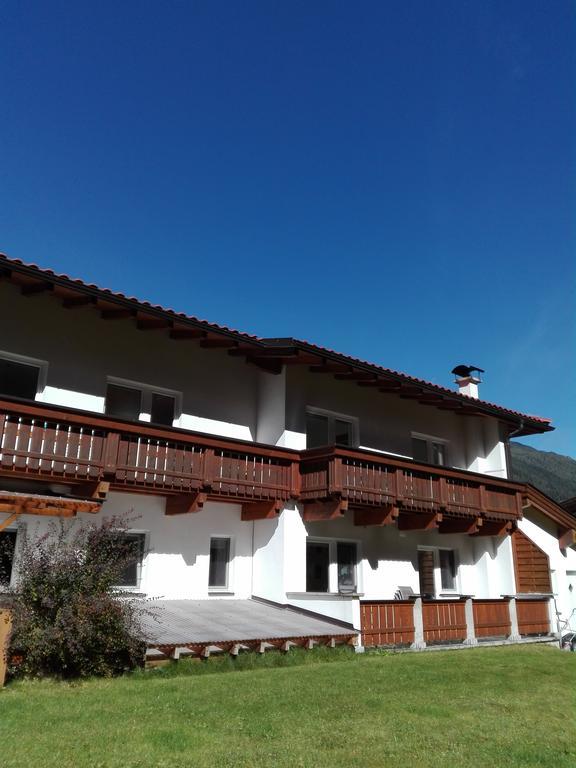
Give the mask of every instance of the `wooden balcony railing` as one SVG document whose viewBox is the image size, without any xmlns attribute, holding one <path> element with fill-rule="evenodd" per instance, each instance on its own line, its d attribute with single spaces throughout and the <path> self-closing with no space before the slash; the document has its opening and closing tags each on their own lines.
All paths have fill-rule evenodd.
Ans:
<svg viewBox="0 0 576 768">
<path fill-rule="evenodd" d="M 550 632 L 549 599 L 518 595 L 514 600 L 507 598 L 502 599 L 418 600 L 407 601 L 391 600 L 362 600 L 360 606 L 362 642 L 365 646 L 390 645 L 409 645 L 420 640 L 419 648 L 429 644 L 458 643 L 474 643 L 484 640 L 501 640 L 535 636 L 547 636 Z M 421 638 L 417 637 L 415 629 L 419 623 L 422 628 Z M 471 603 L 471 610 L 467 615 L 466 602 Z M 516 625 L 511 619 L 514 615 L 518 616 Z M 515 610 L 510 608 L 513 601 Z"/>
<path fill-rule="evenodd" d="M 301 452 L 143 423 L 118 420 L 108 416 L 34 402 L 4 399 L 0 403 L 0 474 L 63 481 L 76 485 L 107 480 L 112 488 L 155 492 L 166 495 L 180 495 L 201 492 L 212 497 L 247 502 L 281 502 L 298 498 L 306 505 L 337 499 L 356 509 L 373 510 L 389 505 L 400 511 L 405 520 L 412 513 L 442 513 L 450 518 L 486 519 L 485 531 L 521 517 L 521 486 L 508 481 L 468 472 L 423 464 L 358 449 L 326 448 Z"/>
<path fill-rule="evenodd" d="M 37 477 L 59 481 L 109 481 L 112 487 L 137 490 L 154 490 L 164 494 L 188 494 L 202 489 L 214 497 L 245 501 L 288 500 L 297 494 L 297 453 L 167 428 L 157 428 L 141 423 L 123 422 L 99 415 L 67 411 L 51 406 L 0 401 L 0 473 L 23 477 Z"/>
<path fill-rule="evenodd" d="M 480 516 L 491 521 L 516 520 L 522 516 L 521 485 L 475 473 L 429 465 L 424 465 L 382 454 L 354 449 L 331 447 L 307 451 L 303 456 L 301 468 L 301 497 L 303 501 L 340 497 L 350 506 L 361 507 L 393 505 L 406 512 L 444 512 L 453 517 L 469 517 Z"/>
</svg>

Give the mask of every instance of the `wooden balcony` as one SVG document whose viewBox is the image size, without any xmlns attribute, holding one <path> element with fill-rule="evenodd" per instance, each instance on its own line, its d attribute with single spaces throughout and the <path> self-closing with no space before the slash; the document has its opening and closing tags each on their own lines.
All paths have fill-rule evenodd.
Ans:
<svg viewBox="0 0 576 768">
<path fill-rule="evenodd" d="M 169 428 L 158 428 L 142 423 L 119 421 L 102 415 L 37 404 L 2 400 L 0 404 L 0 475 L 72 484 L 76 493 L 94 494 L 99 484 L 104 483 L 117 490 L 155 493 L 168 496 L 167 514 L 196 511 L 208 497 L 242 502 L 251 505 L 256 502 L 269 503 L 271 516 L 274 512 L 273 505 L 289 500 L 297 494 L 298 455 L 293 452 Z"/>
<path fill-rule="evenodd" d="M 38 403 L 4 399 L 0 401 L 0 475 L 73 485 L 75 494 L 96 495 L 101 483 L 115 490 L 154 493 L 168 497 L 167 514 L 198 510 L 207 498 L 242 502 L 244 520 L 273 517 L 287 500 L 299 499 L 303 502 L 305 519 L 331 519 L 352 508 L 357 525 L 383 525 L 394 522 L 402 529 L 439 528 L 441 532 L 460 532 L 493 535 L 508 533 L 521 515 L 523 485 L 464 471 L 425 465 L 368 451 L 332 447 L 301 452 L 138 422 L 121 421 L 104 415 Z"/>
<path fill-rule="evenodd" d="M 355 522 L 360 525 L 382 525 L 397 522 L 400 528 L 438 528 L 446 532 L 484 533 L 490 535 L 508 532 L 522 515 L 522 485 L 470 472 L 423 464 L 386 455 L 357 449 L 331 447 L 307 451 L 302 456 L 301 469 L 301 500 L 310 505 L 309 519 L 321 519 L 322 515 L 335 517 L 352 507 L 355 511 Z"/>
</svg>

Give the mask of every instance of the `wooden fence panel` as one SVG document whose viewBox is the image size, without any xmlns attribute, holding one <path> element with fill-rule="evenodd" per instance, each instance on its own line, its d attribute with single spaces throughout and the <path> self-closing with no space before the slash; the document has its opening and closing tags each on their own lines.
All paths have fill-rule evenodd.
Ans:
<svg viewBox="0 0 576 768">
<path fill-rule="evenodd" d="M 511 633 L 511 625 L 508 601 L 497 599 L 487 599 L 483 600 L 473 600 L 473 610 L 475 630 L 475 634 L 477 638 L 497 638 L 508 637 Z"/>
<path fill-rule="evenodd" d="M 523 636 L 530 635 L 540 635 L 549 634 L 550 630 L 550 624 L 548 603 L 548 599 L 536 600 L 525 600 L 517 599 L 516 604 L 519 633 Z"/>
<path fill-rule="evenodd" d="M 424 639 L 426 643 L 433 643 L 451 641 L 464 641 L 467 634 L 465 610 L 465 601 L 441 600 L 435 601 L 424 601 L 422 605 L 424 633 Z"/>
<path fill-rule="evenodd" d="M 409 601 L 378 601 L 376 602 L 361 602 L 361 625 L 362 641 L 365 646 L 394 645 L 403 645 L 413 643 L 414 636 L 413 603 Z"/>
</svg>

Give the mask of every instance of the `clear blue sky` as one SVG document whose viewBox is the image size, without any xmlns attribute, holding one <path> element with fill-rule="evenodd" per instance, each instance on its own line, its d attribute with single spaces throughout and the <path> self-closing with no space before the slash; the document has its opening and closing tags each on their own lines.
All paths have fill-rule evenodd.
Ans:
<svg viewBox="0 0 576 768">
<path fill-rule="evenodd" d="M 205 2 L 5 2 L 0 7 L 0 248 L 12 256 L 264 336 L 295 336 L 451 386 L 450 368 L 463 361 L 486 368 L 483 398 L 555 420 L 557 432 L 525 442 L 576 456 L 574 261 L 576 236 L 576 7 L 571 0 L 433 0 Z"/>
</svg>

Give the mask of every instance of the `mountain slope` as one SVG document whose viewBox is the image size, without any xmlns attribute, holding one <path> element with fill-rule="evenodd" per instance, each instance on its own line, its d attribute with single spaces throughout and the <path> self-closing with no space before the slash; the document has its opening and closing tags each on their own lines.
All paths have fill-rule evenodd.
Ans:
<svg viewBox="0 0 576 768">
<path fill-rule="evenodd" d="M 526 445 L 512 441 L 510 445 L 512 470 L 511 479 L 531 483 L 556 501 L 561 501 L 576 496 L 576 460 L 556 453 L 540 451 Z"/>
</svg>

